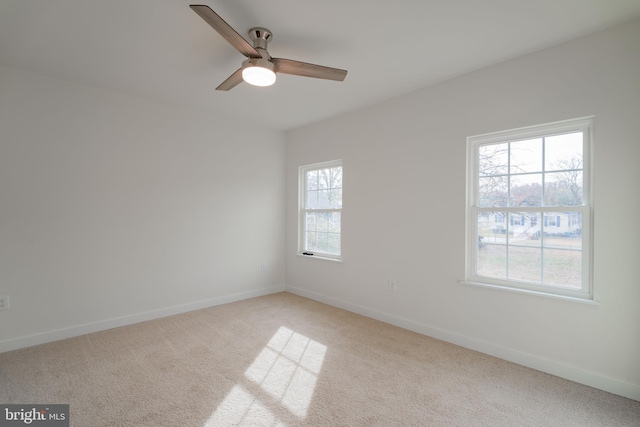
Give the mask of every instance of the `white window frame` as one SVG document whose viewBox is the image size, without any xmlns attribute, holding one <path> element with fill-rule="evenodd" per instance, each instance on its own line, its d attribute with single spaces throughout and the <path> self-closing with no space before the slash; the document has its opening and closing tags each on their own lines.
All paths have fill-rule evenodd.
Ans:
<svg viewBox="0 0 640 427">
<path fill-rule="evenodd" d="M 307 249 L 306 236 L 306 217 L 307 212 L 324 212 L 339 213 L 342 223 L 342 201 L 340 208 L 308 208 L 306 198 L 307 194 L 306 190 L 307 186 L 306 179 L 308 172 L 312 171 L 339 167 L 343 169 L 343 163 L 341 159 L 301 166 L 299 168 L 299 182 L 298 186 L 299 190 L 298 243 L 298 254 L 309 258 L 324 259 L 338 261 L 342 261 L 342 229 L 340 229 L 340 253 L 336 254 L 332 253 L 327 253 L 315 250 L 315 251 Z"/>
<path fill-rule="evenodd" d="M 592 279 L 593 261 L 593 192 L 593 139 L 594 117 L 590 116 L 540 125 L 468 137 L 467 142 L 467 187 L 466 220 L 465 279 L 462 283 L 533 294 L 587 302 L 593 302 L 594 296 Z M 579 212 L 582 216 L 582 272 L 581 280 L 582 288 L 578 289 L 530 282 L 482 276 L 477 273 L 477 258 L 480 247 L 478 235 L 478 213 L 498 211 L 509 213 L 536 212 L 540 214 L 538 221 L 544 222 L 546 213 L 556 213 L 560 210 L 568 212 Z M 478 207 L 479 194 L 479 147 L 483 146 L 569 133 L 577 131 L 583 132 L 583 204 L 578 206 L 545 206 L 525 207 Z M 509 220 L 504 224 L 509 227 Z"/>
</svg>

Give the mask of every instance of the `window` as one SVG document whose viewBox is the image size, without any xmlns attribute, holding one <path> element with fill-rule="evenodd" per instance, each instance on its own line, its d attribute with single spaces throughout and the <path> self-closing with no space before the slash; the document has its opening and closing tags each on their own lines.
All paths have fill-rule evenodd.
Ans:
<svg viewBox="0 0 640 427">
<path fill-rule="evenodd" d="M 466 282 L 478 284 L 586 299 L 592 299 L 591 266 L 591 157 L 594 119 L 590 117 L 471 137 L 467 138 L 468 158 Z"/>
<path fill-rule="evenodd" d="M 334 259 L 341 259 L 341 219 L 343 178 L 342 160 L 335 161 L 305 166 L 299 168 L 300 210 L 299 252 L 304 255 L 310 255 Z"/>
</svg>

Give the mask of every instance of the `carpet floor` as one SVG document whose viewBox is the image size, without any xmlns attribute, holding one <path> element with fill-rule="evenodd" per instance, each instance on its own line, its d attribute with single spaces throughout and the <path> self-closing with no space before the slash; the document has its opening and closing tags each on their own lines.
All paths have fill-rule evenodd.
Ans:
<svg viewBox="0 0 640 427">
<path fill-rule="evenodd" d="M 0 403 L 31 404 L 70 404 L 71 426 L 468 426 L 640 426 L 640 403 L 444 342 L 304 298 L 283 292 L 0 354 Z"/>
</svg>

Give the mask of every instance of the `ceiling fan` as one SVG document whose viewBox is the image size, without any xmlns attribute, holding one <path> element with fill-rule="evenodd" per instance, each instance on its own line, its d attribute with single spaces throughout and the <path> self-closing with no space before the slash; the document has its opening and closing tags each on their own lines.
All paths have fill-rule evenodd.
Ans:
<svg viewBox="0 0 640 427">
<path fill-rule="evenodd" d="M 242 66 L 217 87 L 216 90 L 228 91 L 243 81 L 258 86 L 269 86 L 275 83 L 277 73 L 339 81 L 343 81 L 347 74 L 346 70 L 317 65 L 283 58 L 272 58 L 267 51 L 267 44 L 274 38 L 270 30 L 260 27 L 250 28 L 249 35 L 253 42 L 253 46 L 209 7 L 205 5 L 190 5 L 191 8 L 235 48 L 248 59 L 242 62 Z"/>
</svg>

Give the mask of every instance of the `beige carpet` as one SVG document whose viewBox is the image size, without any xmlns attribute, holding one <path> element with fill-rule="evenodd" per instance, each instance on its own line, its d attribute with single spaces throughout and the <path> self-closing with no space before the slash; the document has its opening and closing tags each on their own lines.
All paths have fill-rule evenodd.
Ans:
<svg viewBox="0 0 640 427">
<path fill-rule="evenodd" d="M 237 425 L 274 426 L 640 426 L 640 403 L 462 348 L 287 293 L 280 293 L 25 349 L 0 354 L 0 403 L 70 403 L 72 426 L 222 426 Z"/>
</svg>

